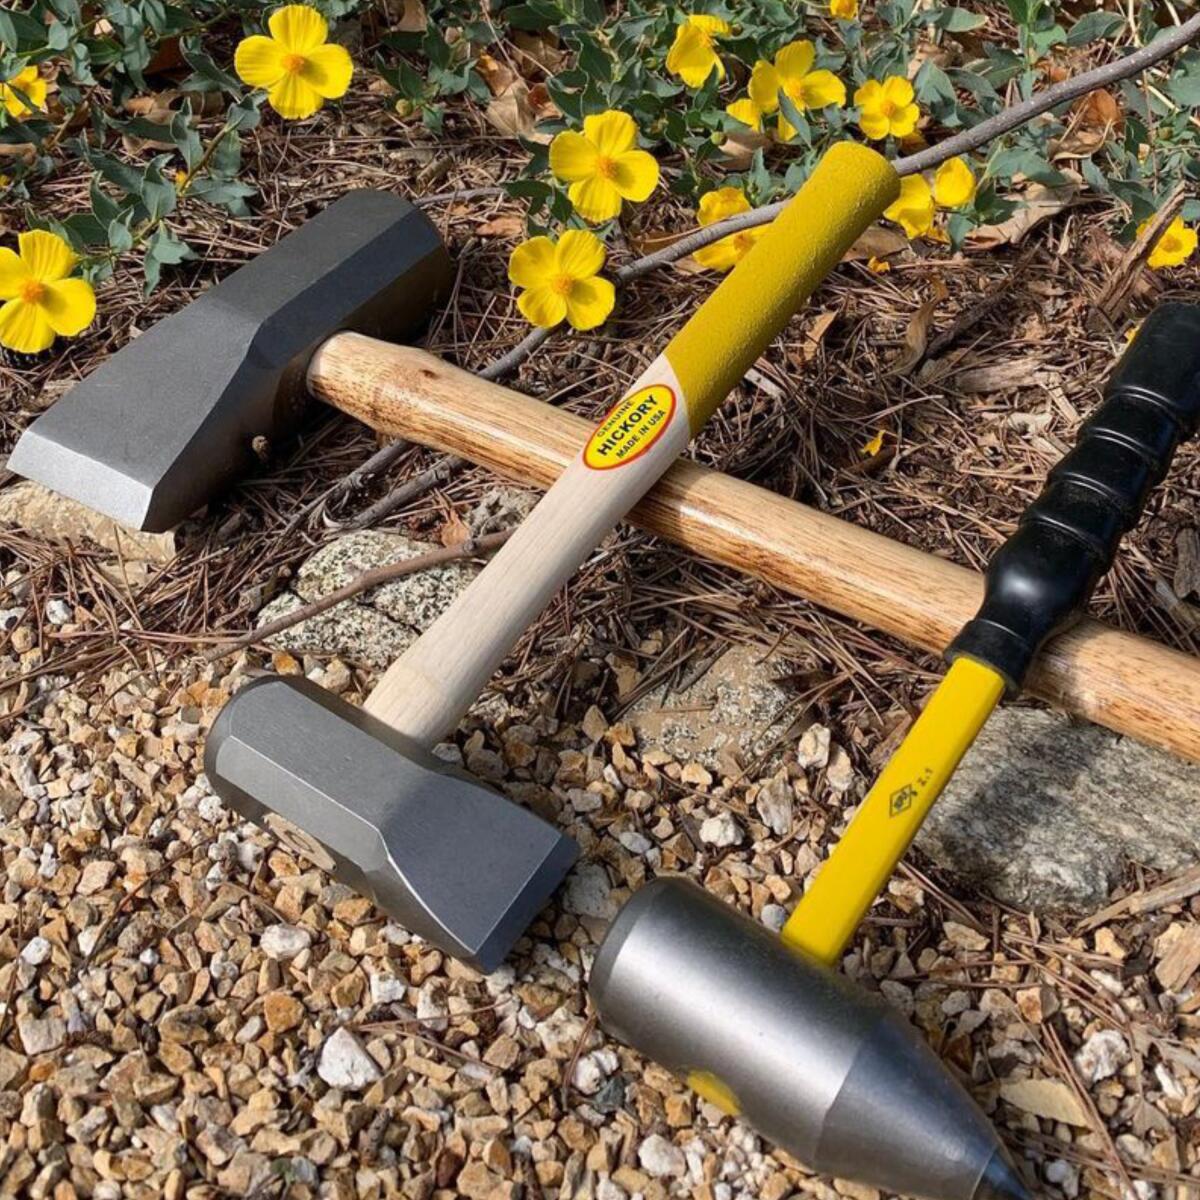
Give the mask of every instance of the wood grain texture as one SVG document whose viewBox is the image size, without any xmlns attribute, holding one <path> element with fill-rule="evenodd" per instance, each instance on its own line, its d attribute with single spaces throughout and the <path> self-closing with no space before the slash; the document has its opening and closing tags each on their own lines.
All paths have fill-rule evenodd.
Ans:
<svg viewBox="0 0 1200 1200">
<path fill-rule="evenodd" d="M 675 464 L 631 512 L 629 520 L 702 556 L 737 569 L 926 650 L 940 652 L 976 609 L 983 595 L 982 575 L 683 459 Z M 592 426 L 586 421 L 453 367 L 418 349 L 385 344 L 354 334 L 338 334 L 323 346 L 310 365 L 309 381 L 313 394 L 382 432 L 457 454 L 522 483 L 548 488 L 577 455 Z M 1031 673 L 1027 690 L 1072 713 L 1200 762 L 1200 663 L 1192 657 L 1089 619 L 1050 644 Z"/>
</svg>

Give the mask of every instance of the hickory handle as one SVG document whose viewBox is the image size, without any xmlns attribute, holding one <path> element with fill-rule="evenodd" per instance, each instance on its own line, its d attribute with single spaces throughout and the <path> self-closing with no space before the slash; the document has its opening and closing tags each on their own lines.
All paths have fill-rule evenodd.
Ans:
<svg viewBox="0 0 1200 1200">
<path fill-rule="evenodd" d="M 888 162 L 868 147 L 843 142 L 829 149 L 793 200 L 605 418 L 580 453 L 503 548 L 428 630 L 388 669 L 365 703 L 366 710 L 418 744 L 433 745 L 451 731 L 529 625 L 605 536 L 663 474 L 784 324 L 898 194 L 898 179 Z"/>
</svg>

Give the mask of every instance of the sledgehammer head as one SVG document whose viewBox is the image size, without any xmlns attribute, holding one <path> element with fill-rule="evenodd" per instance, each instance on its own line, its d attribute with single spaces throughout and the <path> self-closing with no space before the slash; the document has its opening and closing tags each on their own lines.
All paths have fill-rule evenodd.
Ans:
<svg viewBox="0 0 1200 1200">
<path fill-rule="evenodd" d="M 296 422 L 302 401 L 304 371 L 315 348 L 333 334 L 346 329 L 397 341 L 419 326 L 449 285 L 451 263 L 435 229 L 420 211 L 390 193 L 362 190 L 351 192 L 176 313 L 144 332 L 63 397 L 22 435 L 8 463 L 10 469 L 140 530 L 161 531 L 173 526 L 250 468 L 255 438 L 277 438 Z"/>
<path fill-rule="evenodd" d="M 217 794 L 239 813 L 277 835 L 284 844 L 375 901 L 406 928 L 487 973 L 497 968 L 574 862 L 577 846 L 547 823 L 405 742 L 388 726 L 307 680 L 267 676 L 248 684 L 224 706 L 206 740 L 205 771 Z"/>
<path fill-rule="evenodd" d="M 735 1113 L 814 1170 L 933 1200 L 1017 1200 L 1028 1195 L 986 1119 L 907 1022 L 881 999 L 859 990 L 851 981 L 786 945 L 780 938 L 682 878 L 662 878 L 640 889 L 618 914 L 598 951 L 588 987 L 603 1026 L 621 1039 L 682 1076 L 706 1098 Z"/>
</svg>

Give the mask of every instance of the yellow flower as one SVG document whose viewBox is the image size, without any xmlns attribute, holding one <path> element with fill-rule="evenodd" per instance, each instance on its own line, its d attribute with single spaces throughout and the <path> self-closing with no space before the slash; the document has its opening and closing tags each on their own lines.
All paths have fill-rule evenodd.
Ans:
<svg viewBox="0 0 1200 1200">
<path fill-rule="evenodd" d="M 881 140 L 890 135 L 900 138 L 906 137 L 915 130 L 919 116 L 919 109 L 914 100 L 914 90 L 909 80 L 893 75 L 883 82 L 870 80 L 855 91 L 854 100 L 861 110 L 859 125 L 866 136 L 873 140 Z"/>
<path fill-rule="evenodd" d="M 750 97 L 745 97 L 727 105 L 725 110 L 727 114 L 736 120 L 756 131 L 761 130 L 763 113 L 756 103 Z"/>
<path fill-rule="evenodd" d="M 557 243 L 545 236 L 536 237 L 516 247 L 510 258 L 508 274 L 512 283 L 523 290 L 516 301 L 521 312 L 533 325 L 549 329 L 565 319 L 577 330 L 591 329 L 603 323 L 614 308 L 615 290 L 611 282 L 597 276 L 605 261 L 605 247 L 591 231 L 574 230 L 563 233 Z"/>
<path fill-rule="evenodd" d="M 550 169 L 557 178 L 570 184 L 568 195 L 577 212 L 588 221 L 597 222 L 608 220 L 619 214 L 623 200 L 644 201 L 658 184 L 659 172 L 657 161 L 647 152 L 636 148 L 637 128 L 631 116 L 619 111 L 611 110 L 584 118 L 583 132 L 568 131 L 558 134 L 551 143 L 549 154 Z"/>
<path fill-rule="evenodd" d="M 830 0 L 830 10 L 833 17 L 845 20 L 854 20 L 858 14 L 858 0 Z"/>
<path fill-rule="evenodd" d="M 1156 270 L 1180 265 L 1189 259 L 1197 248 L 1198 239 L 1197 230 L 1185 225 L 1181 217 L 1177 216 L 1161 235 L 1147 259 L 1148 266 Z M 1141 235 L 1150 223 L 1149 219 L 1137 226 L 1137 236 Z"/>
<path fill-rule="evenodd" d="M 883 212 L 884 217 L 901 225 L 910 239 L 929 233 L 932 229 L 935 210 L 933 194 L 928 183 L 923 176 L 913 175 L 902 178 L 899 198 Z"/>
<path fill-rule="evenodd" d="M 691 14 L 676 29 L 675 39 L 665 61 L 668 71 L 679 76 L 689 88 L 700 88 L 715 69 L 719 81 L 725 77 L 725 68 L 715 48 L 715 39 L 731 34 L 731 26 L 721 18 L 703 14 Z"/>
<path fill-rule="evenodd" d="M 760 59 L 754 66 L 748 88 L 750 99 L 765 114 L 774 113 L 779 107 L 779 92 L 783 92 L 798 110 L 819 109 L 831 105 L 844 106 L 846 99 L 845 85 L 829 70 L 812 70 L 816 49 L 810 40 L 792 42 L 778 51 L 773 64 Z M 777 129 L 780 140 L 789 141 L 796 131 L 780 112 Z"/>
<path fill-rule="evenodd" d="M 935 173 L 933 185 L 933 195 L 938 206 L 944 208 L 960 208 L 970 204 L 974 198 L 976 190 L 976 179 L 968 163 L 960 156 L 944 162 Z"/>
<path fill-rule="evenodd" d="M 36 66 L 32 65 L 23 69 L 6 82 L 0 83 L 0 103 L 13 118 L 20 118 L 26 114 L 39 110 L 44 110 L 47 93 L 47 83 L 41 77 Z"/>
<path fill-rule="evenodd" d="M 702 267 L 722 271 L 728 271 L 745 256 L 765 231 L 766 226 L 759 226 L 731 234 L 712 244 L 695 251 L 694 258 Z M 706 226 L 739 213 L 749 211 L 751 206 L 743 191 L 734 187 L 724 187 L 707 192 L 701 197 L 697 217 L 700 226 Z"/>
<path fill-rule="evenodd" d="M 344 47 L 327 41 L 328 27 L 325 18 L 315 9 L 306 5 L 292 4 L 277 10 L 269 19 L 270 36 L 254 35 L 241 40 L 235 52 L 235 68 L 239 77 L 249 86 L 266 89 L 270 105 L 285 119 L 303 119 L 314 115 L 327 100 L 341 97 L 348 89 L 353 71 L 352 59 Z"/>
<path fill-rule="evenodd" d="M 45 231 L 35 230 L 18 235 L 19 253 L 7 248 L 0 248 L 0 306 L 0 344 L 16 352 L 30 354 L 47 349 L 58 335 L 69 337 L 77 335 L 93 321 L 96 309 L 93 287 L 85 280 L 68 278 L 76 266 L 77 258 L 63 238 Z"/>
</svg>

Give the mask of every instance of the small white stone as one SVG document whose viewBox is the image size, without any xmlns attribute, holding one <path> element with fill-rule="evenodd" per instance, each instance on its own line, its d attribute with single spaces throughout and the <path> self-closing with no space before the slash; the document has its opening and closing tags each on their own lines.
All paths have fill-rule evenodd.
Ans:
<svg viewBox="0 0 1200 1200">
<path fill-rule="evenodd" d="M 46 605 L 46 618 L 49 623 L 56 626 L 62 626 L 72 621 L 74 616 L 71 606 L 61 599 L 50 599 Z"/>
<path fill-rule="evenodd" d="M 683 1151 L 661 1135 L 655 1134 L 645 1139 L 641 1144 L 638 1151 L 639 1162 L 644 1170 L 657 1179 L 672 1176 L 678 1177 L 683 1175 L 686 1169 L 686 1160 Z"/>
<path fill-rule="evenodd" d="M 45 938 L 41 936 L 35 936 L 26 945 L 21 952 L 20 957 L 27 964 L 37 966 L 47 961 L 52 951 L 51 943 Z"/>
<path fill-rule="evenodd" d="M 802 736 L 797 749 L 797 760 L 800 767 L 807 769 L 819 769 L 824 767 L 829 760 L 831 739 L 830 729 L 820 724 L 812 724 Z"/>
<path fill-rule="evenodd" d="M 726 810 L 707 819 L 700 825 L 699 836 L 703 842 L 719 847 L 727 847 L 740 844 L 743 838 L 743 831 L 734 816 Z"/>
<path fill-rule="evenodd" d="M 609 921 L 616 914 L 617 906 L 611 895 L 612 890 L 607 873 L 601 864 L 593 862 L 582 862 L 572 871 L 563 893 L 563 905 L 567 912 Z"/>
<path fill-rule="evenodd" d="M 278 961 L 289 961 L 312 946 L 312 934 L 306 929 L 288 924 L 275 924 L 264 930 L 260 939 L 260 946 L 267 956 Z"/>
<path fill-rule="evenodd" d="M 1074 1200 L 1079 1195 L 1080 1179 L 1078 1168 L 1064 1159 L 1053 1159 L 1046 1163 L 1043 1169 L 1043 1174 L 1046 1181 L 1058 1187 L 1070 1200 Z"/>
<path fill-rule="evenodd" d="M 321 1049 L 317 1069 L 319 1077 L 331 1087 L 357 1091 L 364 1089 L 381 1077 L 380 1067 L 351 1032 L 345 1028 L 339 1028 L 325 1042 Z"/>
<path fill-rule="evenodd" d="M 572 1078 L 573 1086 L 584 1095 L 593 1095 L 598 1091 L 608 1077 L 617 1069 L 619 1062 L 614 1052 L 608 1049 L 601 1049 L 580 1057 L 576 1065 Z"/>
<path fill-rule="evenodd" d="M 647 854 L 652 848 L 652 844 L 649 839 L 639 832 L 632 830 L 625 830 L 616 835 L 619 842 L 628 852 L 640 856 Z"/>
<path fill-rule="evenodd" d="M 779 932 L 787 920 L 789 914 L 783 906 L 776 904 L 765 904 L 761 911 L 761 920 L 763 924 L 775 932 Z"/>
<path fill-rule="evenodd" d="M 60 1018 L 51 1016 L 44 1019 L 38 1019 L 31 1017 L 18 1017 L 17 1022 L 17 1029 L 24 1050 L 27 1055 L 36 1055 L 54 1050 L 61 1046 L 66 1036 L 66 1025 Z"/>
<path fill-rule="evenodd" d="M 405 999 L 407 991 L 407 983 L 403 978 L 389 973 L 371 973 L 370 978 L 370 993 L 373 1004 L 386 1004 L 400 1002 Z"/>
<path fill-rule="evenodd" d="M 1089 1083 L 1095 1083 L 1115 1075 L 1130 1058 L 1130 1050 L 1124 1038 L 1117 1030 L 1103 1029 L 1092 1034 L 1085 1042 L 1075 1057 L 1075 1063 L 1083 1079 Z"/>
<path fill-rule="evenodd" d="M 839 793 L 844 793 L 850 790 L 854 782 L 854 771 L 847 752 L 841 747 L 836 745 L 832 747 L 826 769 L 826 781 L 832 790 Z"/>
</svg>

